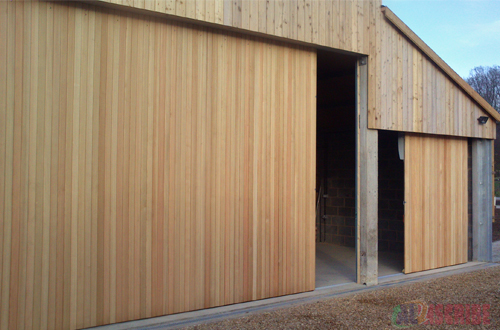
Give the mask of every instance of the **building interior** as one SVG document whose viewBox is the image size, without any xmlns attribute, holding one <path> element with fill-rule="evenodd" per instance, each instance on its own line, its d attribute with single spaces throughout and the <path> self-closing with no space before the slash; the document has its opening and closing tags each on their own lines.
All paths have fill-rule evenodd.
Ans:
<svg viewBox="0 0 500 330">
<path fill-rule="evenodd" d="M 316 189 L 316 288 L 356 282 L 356 182 L 355 178 L 356 154 L 355 106 L 356 102 L 356 66 L 357 60 L 355 56 L 319 50 L 318 56 L 317 105 L 317 154 Z M 404 223 L 403 219 L 404 205 L 404 162 L 399 158 L 398 147 L 398 132 L 379 132 L 379 277 L 402 273 L 404 263 Z"/>
</svg>

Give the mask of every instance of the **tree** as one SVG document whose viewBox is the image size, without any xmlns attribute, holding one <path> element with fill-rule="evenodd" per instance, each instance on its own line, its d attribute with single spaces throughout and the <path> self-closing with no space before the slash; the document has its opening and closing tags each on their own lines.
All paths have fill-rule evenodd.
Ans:
<svg viewBox="0 0 500 330">
<path fill-rule="evenodd" d="M 469 77 L 465 79 L 467 83 L 483 97 L 494 108 L 500 113 L 500 66 L 496 65 L 490 67 L 484 67 L 482 66 L 476 67 L 470 71 Z"/>
</svg>

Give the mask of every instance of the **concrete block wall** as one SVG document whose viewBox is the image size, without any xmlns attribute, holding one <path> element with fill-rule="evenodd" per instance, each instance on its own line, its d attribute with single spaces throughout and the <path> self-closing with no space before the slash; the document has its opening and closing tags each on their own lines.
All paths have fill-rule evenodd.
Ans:
<svg viewBox="0 0 500 330">
<path fill-rule="evenodd" d="M 322 138 L 325 143 L 323 146 L 324 157 L 322 166 L 323 180 L 323 184 L 326 185 L 325 190 L 327 196 L 324 201 L 325 208 L 324 231 L 324 242 L 345 246 L 355 247 L 355 140 L 354 131 L 347 132 L 333 133 L 326 133 L 322 134 Z"/>
<path fill-rule="evenodd" d="M 404 252 L 404 162 L 399 158 L 398 147 L 398 132 L 379 131 L 379 224 L 378 228 L 379 240 L 379 251 L 385 251 Z"/>
<path fill-rule="evenodd" d="M 323 213 L 325 217 L 322 227 L 324 231 L 320 241 L 350 247 L 355 247 L 355 138 L 354 131 L 332 133 L 322 133 L 317 139 L 322 142 L 319 146 L 318 165 L 318 178 L 322 183 L 325 190 L 324 207 Z M 399 159 L 398 148 L 398 134 L 394 132 L 379 131 L 379 250 L 404 252 L 404 162 Z"/>
</svg>

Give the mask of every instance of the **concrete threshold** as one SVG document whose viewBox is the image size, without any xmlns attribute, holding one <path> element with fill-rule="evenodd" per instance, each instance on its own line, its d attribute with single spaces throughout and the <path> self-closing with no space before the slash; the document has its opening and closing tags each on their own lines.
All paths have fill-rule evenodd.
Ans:
<svg viewBox="0 0 500 330">
<path fill-rule="evenodd" d="M 353 294 L 379 290 L 386 288 L 412 283 L 484 269 L 500 266 L 500 264 L 493 263 L 473 262 L 469 263 L 411 274 L 398 274 L 379 277 L 379 284 L 371 287 L 354 283 L 341 284 L 320 288 L 310 292 L 303 293 L 242 303 L 164 316 L 133 321 L 97 327 L 90 328 L 96 330 L 130 330 L 137 329 L 146 330 L 177 329 L 198 324 L 215 322 L 227 319 L 242 317 L 257 313 L 290 307 L 298 304 L 313 303 L 319 301 Z"/>
</svg>

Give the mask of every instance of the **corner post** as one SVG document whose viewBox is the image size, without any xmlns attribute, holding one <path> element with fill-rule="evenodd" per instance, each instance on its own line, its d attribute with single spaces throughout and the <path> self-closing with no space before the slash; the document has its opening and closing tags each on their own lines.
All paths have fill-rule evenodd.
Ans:
<svg viewBox="0 0 500 330">
<path fill-rule="evenodd" d="M 357 100 L 356 111 L 356 217 L 356 223 L 357 239 L 356 243 L 357 261 L 357 282 L 360 284 L 365 284 L 369 286 L 378 284 L 378 131 L 374 130 L 368 129 L 368 70 L 367 57 L 358 58 L 356 73 L 357 78 L 356 89 L 356 96 Z"/>
<path fill-rule="evenodd" d="M 472 144 L 472 237 L 473 261 L 492 262 L 492 225 L 493 209 L 492 211 L 493 199 L 492 193 L 493 189 L 492 168 L 492 141 L 481 139 L 473 139 Z"/>
</svg>

